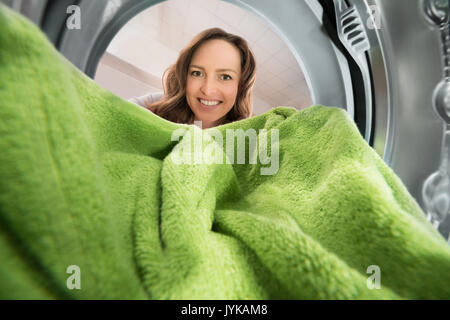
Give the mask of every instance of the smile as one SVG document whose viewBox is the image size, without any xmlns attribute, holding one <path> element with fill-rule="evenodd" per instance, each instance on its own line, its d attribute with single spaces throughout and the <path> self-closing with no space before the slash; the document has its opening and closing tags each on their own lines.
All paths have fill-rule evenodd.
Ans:
<svg viewBox="0 0 450 320">
<path fill-rule="evenodd" d="M 205 100 L 198 98 L 198 100 L 202 105 L 209 106 L 215 106 L 221 103 L 221 101 L 211 101 Z"/>
</svg>

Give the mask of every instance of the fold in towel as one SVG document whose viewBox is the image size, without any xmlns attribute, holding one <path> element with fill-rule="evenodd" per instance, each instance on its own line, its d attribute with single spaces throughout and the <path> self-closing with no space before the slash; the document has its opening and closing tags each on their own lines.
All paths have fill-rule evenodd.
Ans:
<svg viewBox="0 0 450 320">
<path fill-rule="evenodd" d="M 52 46 L 43 33 L 25 18 L 0 4 L 0 261 L 0 298 L 79 299 L 450 299 L 450 249 L 446 242 L 425 219 L 425 215 L 400 180 L 361 136 L 353 121 L 343 109 L 316 105 L 301 111 L 286 107 L 277 107 L 262 115 L 202 131 L 195 126 L 171 123 L 103 89 L 77 69 Z M 239 147 L 239 138 L 228 134 L 247 133 L 245 149 Z"/>
</svg>

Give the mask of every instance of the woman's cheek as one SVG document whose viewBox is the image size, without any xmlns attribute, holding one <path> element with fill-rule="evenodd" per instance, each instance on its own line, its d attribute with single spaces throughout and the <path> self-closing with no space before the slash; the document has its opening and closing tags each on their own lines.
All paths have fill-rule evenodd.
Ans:
<svg viewBox="0 0 450 320">
<path fill-rule="evenodd" d="M 233 83 L 225 87 L 226 94 L 228 98 L 233 100 L 236 97 L 237 93 L 237 85 Z"/>
</svg>

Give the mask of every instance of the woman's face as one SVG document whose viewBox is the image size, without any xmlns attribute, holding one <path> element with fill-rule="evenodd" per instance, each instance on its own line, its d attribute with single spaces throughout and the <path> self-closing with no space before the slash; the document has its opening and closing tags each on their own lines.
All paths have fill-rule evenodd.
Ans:
<svg viewBox="0 0 450 320">
<path fill-rule="evenodd" d="M 241 67 L 240 52 L 235 46 L 224 40 L 217 39 L 213 39 L 202 44 L 195 52 L 190 63 L 187 77 L 186 90 L 186 99 L 191 109 L 195 115 L 195 119 L 202 121 L 202 128 L 206 128 L 213 127 L 220 124 L 220 122 L 233 107 L 235 103 L 238 90 L 238 86 L 241 75 Z"/>
</svg>

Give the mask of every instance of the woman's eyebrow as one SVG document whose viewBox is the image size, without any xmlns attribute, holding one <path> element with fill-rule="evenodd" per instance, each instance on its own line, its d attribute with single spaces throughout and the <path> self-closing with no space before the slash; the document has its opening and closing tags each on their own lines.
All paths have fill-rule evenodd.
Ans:
<svg viewBox="0 0 450 320">
<path fill-rule="evenodd" d="M 228 71 L 233 72 L 237 74 L 237 72 L 232 69 L 217 69 L 216 72 L 221 72 Z M 203 67 L 196 65 L 190 65 L 190 67 L 195 67 L 200 69 L 205 70 Z"/>
</svg>

